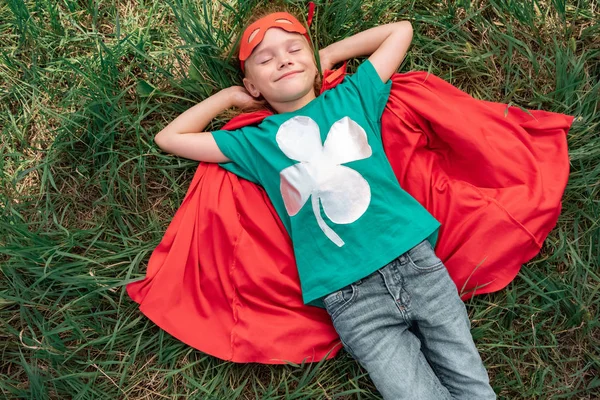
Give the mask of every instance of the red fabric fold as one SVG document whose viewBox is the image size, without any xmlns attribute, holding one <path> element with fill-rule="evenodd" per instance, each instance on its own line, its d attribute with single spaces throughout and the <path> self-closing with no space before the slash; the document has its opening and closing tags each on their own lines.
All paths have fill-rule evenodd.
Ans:
<svg viewBox="0 0 600 400">
<path fill-rule="evenodd" d="M 464 299 L 503 288 L 516 276 L 522 264 L 534 257 L 557 221 L 569 171 L 566 136 L 573 120 L 571 116 L 538 110 L 526 111 L 499 103 L 477 100 L 436 76 L 422 72 L 394 74 L 390 97 L 382 118 L 382 138 L 387 156 L 402 187 L 424 206 L 442 223 L 435 251 L 445 264 Z M 160 243 L 150 257 L 146 277 L 127 286 L 127 292 L 147 317 L 173 336 L 193 347 L 223 360 L 271 364 L 311 362 L 335 356 L 342 346 L 325 310 L 303 304 L 290 238 L 262 187 L 240 178 L 214 164 L 200 163 L 186 195 Z M 233 129 L 261 121 L 269 112 L 259 112 L 235 117 L 223 129 Z M 333 87 L 343 79 L 346 64 L 338 71 L 326 71 L 323 90 Z"/>
</svg>

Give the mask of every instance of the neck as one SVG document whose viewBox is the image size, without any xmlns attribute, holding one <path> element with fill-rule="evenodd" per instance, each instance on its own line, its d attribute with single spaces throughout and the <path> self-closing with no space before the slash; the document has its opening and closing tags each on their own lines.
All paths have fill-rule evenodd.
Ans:
<svg viewBox="0 0 600 400">
<path fill-rule="evenodd" d="M 302 108 L 316 98 L 314 90 L 310 90 L 307 94 L 300 98 L 295 100 L 284 102 L 275 102 L 269 103 L 278 114 L 283 113 L 292 112 Z"/>
</svg>

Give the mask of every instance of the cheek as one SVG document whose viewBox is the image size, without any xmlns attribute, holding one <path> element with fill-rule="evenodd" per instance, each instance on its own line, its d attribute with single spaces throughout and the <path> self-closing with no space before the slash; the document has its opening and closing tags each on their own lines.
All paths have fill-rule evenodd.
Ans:
<svg viewBox="0 0 600 400">
<path fill-rule="evenodd" d="M 270 75 L 270 73 L 265 69 L 267 68 L 261 68 L 253 71 L 252 77 L 253 77 L 252 81 L 256 87 L 261 87 L 261 83 L 267 81 Z"/>
<path fill-rule="evenodd" d="M 307 65 L 311 66 L 310 67 L 311 72 L 316 76 L 318 74 L 318 70 L 315 59 L 314 61 L 312 58 L 307 61 Z"/>
<path fill-rule="evenodd" d="M 307 59 L 306 63 L 311 67 L 313 71 L 318 71 L 318 70 L 317 66 L 316 61 L 312 55 L 312 53 L 308 59 Z"/>
</svg>

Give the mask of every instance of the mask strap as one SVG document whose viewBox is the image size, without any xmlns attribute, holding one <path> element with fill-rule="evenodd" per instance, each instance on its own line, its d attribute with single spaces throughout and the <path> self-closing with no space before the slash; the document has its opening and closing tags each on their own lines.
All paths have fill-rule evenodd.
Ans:
<svg viewBox="0 0 600 400">
<path fill-rule="evenodd" d="M 315 7 L 315 3 L 311 1 L 310 1 L 308 5 L 308 11 L 307 22 L 307 26 L 310 27 L 311 25 L 314 14 Z"/>
</svg>

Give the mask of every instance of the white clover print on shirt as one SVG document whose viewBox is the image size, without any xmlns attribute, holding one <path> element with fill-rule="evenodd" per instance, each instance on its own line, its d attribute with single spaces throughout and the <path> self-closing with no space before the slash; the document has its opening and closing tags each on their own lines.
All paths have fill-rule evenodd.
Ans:
<svg viewBox="0 0 600 400">
<path fill-rule="evenodd" d="M 364 214 L 370 204 L 371 194 L 370 186 L 360 173 L 341 164 L 370 157 L 372 153 L 365 130 L 357 123 L 348 117 L 341 118 L 331 126 L 324 144 L 322 144 L 319 127 L 315 121 L 305 116 L 295 116 L 282 124 L 276 135 L 277 144 L 287 157 L 300 162 L 281 170 L 280 175 L 280 187 L 286 210 L 290 216 L 297 215 L 310 196 L 313 210 L 319 226 L 326 236 L 340 248 L 345 242 L 326 224 L 321 215 L 319 201 L 323 205 L 323 210 L 329 220 L 336 224 L 351 224 Z"/>
</svg>

